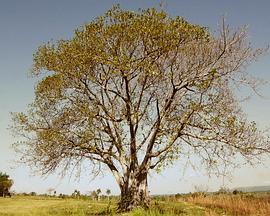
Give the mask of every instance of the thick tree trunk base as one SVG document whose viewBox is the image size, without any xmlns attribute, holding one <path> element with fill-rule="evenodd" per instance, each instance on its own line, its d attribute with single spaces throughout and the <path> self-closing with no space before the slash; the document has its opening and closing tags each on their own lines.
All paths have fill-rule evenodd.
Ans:
<svg viewBox="0 0 270 216">
<path fill-rule="evenodd" d="M 123 196 L 121 194 L 121 199 L 119 203 L 118 204 L 118 211 L 121 212 L 131 211 L 132 210 L 139 207 L 146 209 L 148 209 L 150 206 L 150 199 L 149 197 L 141 196 L 132 196 L 132 194 L 127 194 Z"/>
<path fill-rule="evenodd" d="M 126 184 L 121 187 L 121 196 L 120 200 L 118 204 L 118 211 L 121 212 L 131 211 L 132 210 L 139 207 L 146 209 L 150 208 L 150 198 L 148 193 L 147 180 L 145 179 L 142 181 L 133 181 L 132 184 Z"/>
</svg>

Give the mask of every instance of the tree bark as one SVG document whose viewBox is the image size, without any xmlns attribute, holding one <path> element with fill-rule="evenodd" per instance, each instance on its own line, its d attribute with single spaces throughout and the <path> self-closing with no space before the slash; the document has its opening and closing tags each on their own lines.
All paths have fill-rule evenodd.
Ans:
<svg viewBox="0 0 270 216">
<path fill-rule="evenodd" d="M 148 190 L 147 175 L 146 173 L 144 176 L 140 175 L 136 178 L 130 177 L 121 185 L 120 184 L 121 195 L 120 200 L 118 204 L 118 210 L 121 211 L 129 211 L 136 208 L 141 207 L 145 209 L 149 208 L 150 204 L 150 199 Z"/>
</svg>

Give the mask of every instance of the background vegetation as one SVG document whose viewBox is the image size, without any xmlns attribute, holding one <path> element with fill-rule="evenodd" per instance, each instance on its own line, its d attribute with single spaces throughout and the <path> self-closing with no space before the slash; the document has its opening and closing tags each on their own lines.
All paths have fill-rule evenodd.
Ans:
<svg viewBox="0 0 270 216">
<path fill-rule="evenodd" d="M 11 198 L 0 198 L 0 206 L 4 206 L 6 208 L 0 208 L 0 215 L 9 216 L 17 216 L 54 215 L 58 216 L 65 215 L 74 215 L 78 216 L 95 215 L 119 215 L 134 216 L 147 215 L 152 216 L 157 215 L 184 215 L 197 216 L 204 215 L 208 216 L 221 215 L 227 215 L 231 216 L 236 215 L 270 215 L 270 192 L 261 192 L 245 193 L 237 190 L 231 191 L 222 189 L 217 192 L 211 193 L 204 191 L 198 191 L 194 193 L 169 195 L 160 195 L 152 196 L 152 204 L 150 210 L 144 210 L 139 208 L 128 213 L 117 213 L 117 202 L 119 198 L 118 196 L 111 196 L 101 195 L 98 201 L 94 196 L 87 195 L 79 195 L 79 196 L 58 194 L 58 196 L 54 195 L 37 195 L 32 192 L 28 194 L 17 194 Z"/>
</svg>

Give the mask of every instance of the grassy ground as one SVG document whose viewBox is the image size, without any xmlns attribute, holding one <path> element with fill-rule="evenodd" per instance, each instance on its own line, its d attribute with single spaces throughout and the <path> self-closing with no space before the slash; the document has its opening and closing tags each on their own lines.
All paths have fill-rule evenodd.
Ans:
<svg viewBox="0 0 270 216">
<path fill-rule="evenodd" d="M 180 202 L 184 201 L 205 207 L 208 209 L 211 209 L 217 212 L 221 210 L 227 215 L 248 216 L 246 215 L 255 216 L 270 216 L 270 193 L 245 193 L 236 195 L 230 194 L 218 194 L 202 195 L 198 195 L 194 196 L 194 194 L 190 196 L 184 196 L 177 200 Z"/>
<path fill-rule="evenodd" d="M 239 194 L 235 195 L 231 194 L 213 194 L 203 195 L 198 194 L 182 195 L 180 197 L 170 196 L 166 196 L 162 198 L 153 198 L 150 210 L 146 211 L 142 209 L 137 209 L 132 212 L 120 214 L 116 212 L 116 201 L 110 201 L 106 200 L 102 201 L 92 201 L 88 199 L 75 199 L 69 198 L 65 199 L 49 197 L 41 197 L 37 196 L 33 197 L 27 196 L 17 196 L 10 198 L 0 198 L 0 216 L 45 216 L 49 215 L 54 216 L 80 216 L 103 215 L 139 216 L 159 216 L 163 215 L 170 216 L 180 215 L 193 216 L 216 216 L 220 215 L 227 216 L 243 215 L 258 216 L 270 216 L 270 193 L 260 194 L 253 193 L 255 194 Z"/>
<path fill-rule="evenodd" d="M 98 202 L 85 200 L 67 199 L 52 198 L 32 197 L 14 197 L 10 198 L 0 198 L 0 216 L 43 216 L 52 215 L 57 216 L 68 215 L 79 216 L 102 215 L 111 215 L 134 216 L 141 216 L 146 215 L 151 216 L 168 215 L 166 216 L 175 215 L 187 215 L 194 216 L 213 215 L 209 211 L 203 207 L 196 206 L 196 205 L 184 202 L 153 202 L 151 210 L 147 211 L 141 210 L 143 209 L 138 209 L 132 212 L 123 214 L 116 214 L 116 205 L 113 201 L 110 205 L 108 201 L 100 201 Z"/>
</svg>

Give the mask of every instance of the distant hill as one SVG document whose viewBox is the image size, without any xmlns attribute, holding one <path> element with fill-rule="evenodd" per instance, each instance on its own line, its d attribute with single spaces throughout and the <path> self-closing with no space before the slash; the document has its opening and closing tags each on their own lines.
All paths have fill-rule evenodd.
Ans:
<svg viewBox="0 0 270 216">
<path fill-rule="evenodd" d="M 237 190 L 245 192 L 265 192 L 269 191 L 270 193 L 270 185 L 266 186 L 255 186 L 243 187 L 239 187 L 233 189 L 236 190 Z"/>
</svg>

